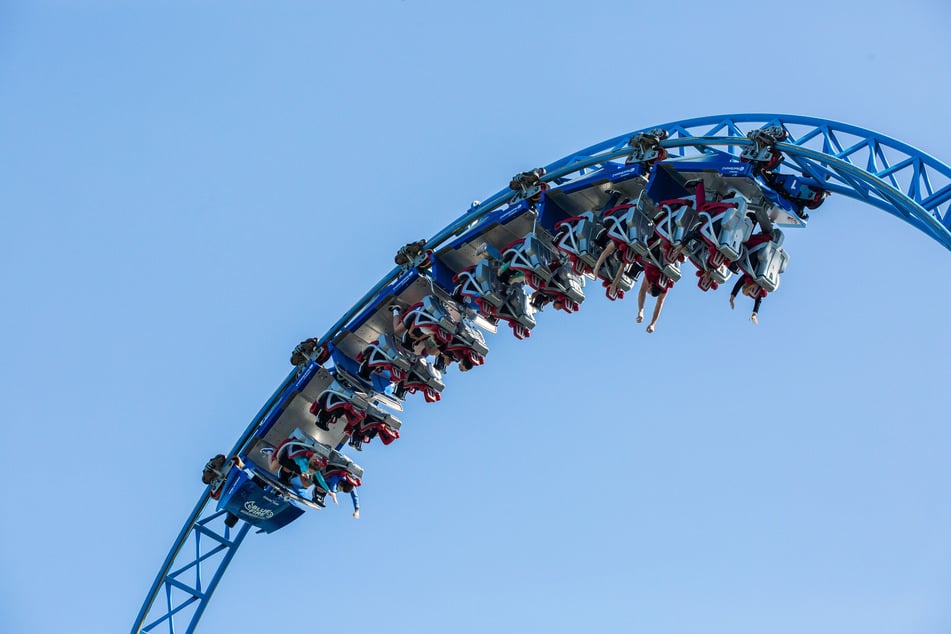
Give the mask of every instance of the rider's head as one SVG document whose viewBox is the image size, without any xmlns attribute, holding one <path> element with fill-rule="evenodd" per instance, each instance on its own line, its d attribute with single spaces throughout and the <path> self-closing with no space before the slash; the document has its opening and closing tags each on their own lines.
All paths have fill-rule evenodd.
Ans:
<svg viewBox="0 0 951 634">
<path fill-rule="evenodd" d="M 315 453 L 311 453 L 308 457 L 308 469 L 312 472 L 316 472 L 320 470 L 324 467 L 326 463 L 322 457 Z"/>
</svg>

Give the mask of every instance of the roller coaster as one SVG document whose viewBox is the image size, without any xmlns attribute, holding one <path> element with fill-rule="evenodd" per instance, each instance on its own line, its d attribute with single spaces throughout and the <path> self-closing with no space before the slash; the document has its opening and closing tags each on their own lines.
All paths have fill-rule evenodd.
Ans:
<svg viewBox="0 0 951 634">
<path fill-rule="evenodd" d="M 363 469 L 342 451 L 361 451 L 375 441 L 388 446 L 400 437 L 402 404 L 415 393 L 428 403 L 441 399 L 444 370 L 452 363 L 464 372 L 483 364 L 488 352 L 484 333 L 508 327 L 517 339 L 529 337 L 544 306 L 571 313 L 585 301 L 585 282 L 598 284 L 612 302 L 634 290 L 640 279 L 640 303 L 648 292 L 660 300 L 673 285 L 684 280 L 686 262 L 694 266 L 697 286 L 705 293 L 736 279 L 731 298 L 741 292 L 755 300 L 753 321 L 762 298 L 777 291 L 790 256 L 783 247 L 783 231 L 804 227 L 831 194 L 851 197 L 890 213 L 951 249 L 951 167 L 904 143 L 849 124 L 795 115 L 739 114 L 698 118 L 652 126 L 610 139 L 547 165 L 516 174 L 504 189 L 471 208 L 433 237 L 403 246 L 395 255 L 396 266 L 319 338 L 304 340 L 292 351 L 292 369 L 228 453 L 211 459 L 202 474 L 206 487 L 163 563 L 134 622 L 132 633 L 194 631 L 224 572 L 250 530 L 272 533 L 323 502 L 338 489 L 352 493 L 362 484 Z"/>
</svg>

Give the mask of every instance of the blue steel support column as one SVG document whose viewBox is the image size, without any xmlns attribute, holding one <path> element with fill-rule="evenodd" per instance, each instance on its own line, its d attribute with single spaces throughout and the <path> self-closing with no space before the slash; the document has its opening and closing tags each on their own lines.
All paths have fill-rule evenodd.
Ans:
<svg viewBox="0 0 951 634">
<path fill-rule="evenodd" d="M 174 634 L 176 615 L 189 618 L 185 632 L 193 632 L 210 598 L 251 526 L 241 521 L 238 528 L 229 528 L 223 524 L 225 513 L 214 510 L 207 486 L 196 506 L 186 521 L 153 583 L 131 630 L 132 634 L 157 631 L 160 627 Z M 231 455 L 235 454 L 244 446 L 287 388 L 292 385 L 297 375 L 296 370 L 290 373 L 254 418 L 232 449 Z M 202 577 L 203 565 L 215 564 L 211 579 L 203 588 Z M 195 539 L 195 553 L 193 558 L 182 550 L 190 538 Z M 166 599 L 164 609 L 156 608 L 156 600 L 163 589 Z M 178 577 L 194 571 L 195 582 L 188 584 Z M 206 552 L 201 551 L 202 543 L 209 540 L 218 544 Z M 178 602 L 173 601 L 176 591 L 186 594 Z M 181 565 L 173 570 L 176 563 Z"/>
</svg>

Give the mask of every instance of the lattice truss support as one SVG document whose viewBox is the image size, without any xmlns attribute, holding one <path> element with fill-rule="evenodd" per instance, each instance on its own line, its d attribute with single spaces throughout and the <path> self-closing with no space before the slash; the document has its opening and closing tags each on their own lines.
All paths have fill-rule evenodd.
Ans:
<svg viewBox="0 0 951 634">
<path fill-rule="evenodd" d="M 181 553 L 174 553 L 175 557 L 170 557 L 179 567 L 166 573 L 161 581 L 155 604 L 144 610 L 153 620 L 144 624 L 137 632 L 176 632 L 175 622 L 185 625 L 184 632 L 190 633 L 194 631 L 208 601 L 251 526 L 242 522 L 240 527 L 230 528 L 224 524 L 226 513 L 221 511 L 212 513 L 194 522 L 181 542 Z"/>
</svg>

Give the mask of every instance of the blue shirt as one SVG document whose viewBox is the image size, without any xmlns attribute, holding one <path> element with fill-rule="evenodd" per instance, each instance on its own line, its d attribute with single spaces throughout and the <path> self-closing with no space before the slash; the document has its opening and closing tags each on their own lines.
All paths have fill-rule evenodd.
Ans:
<svg viewBox="0 0 951 634">
<path fill-rule="evenodd" d="M 330 484 L 329 491 L 336 493 L 337 491 L 338 484 L 345 479 L 343 475 L 333 474 L 326 481 Z M 355 488 L 350 491 L 351 500 L 353 504 L 354 510 L 359 510 L 359 499 Z"/>
<path fill-rule="evenodd" d="M 309 459 L 304 457 L 295 457 L 293 459 L 300 469 L 302 474 L 309 472 Z M 311 474 L 311 477 L 325 490 L 331 490 L 326 481 L 323 477 L 320 471 Z"/>
</svg>

